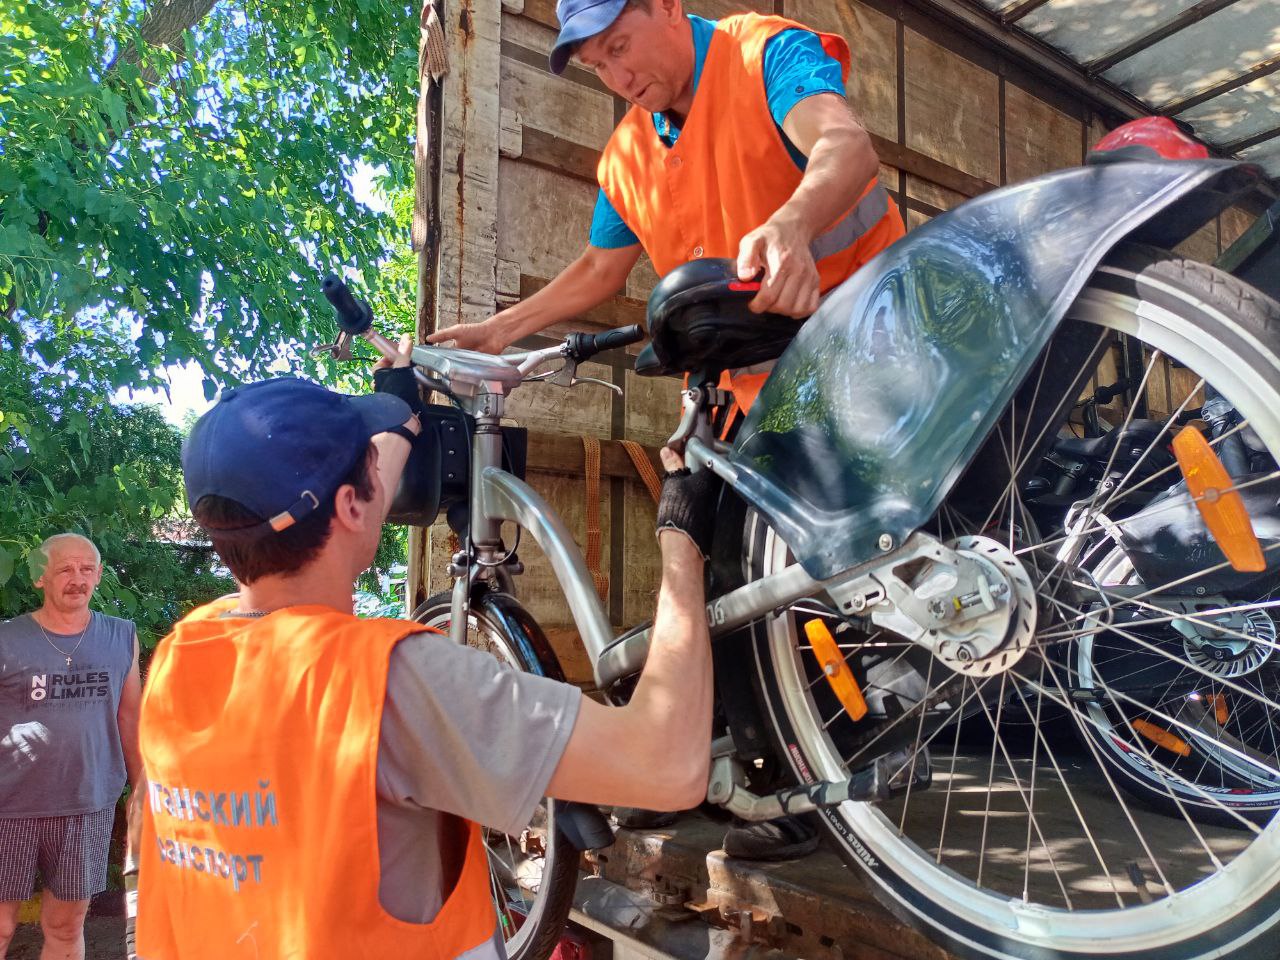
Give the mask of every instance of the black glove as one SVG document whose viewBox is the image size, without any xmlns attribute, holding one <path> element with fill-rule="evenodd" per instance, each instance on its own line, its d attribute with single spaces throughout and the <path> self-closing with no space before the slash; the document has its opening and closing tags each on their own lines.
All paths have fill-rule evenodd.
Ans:
<svg viewBox="0 0 1280 960">
<path fill-rule="evenodd" d="M 694 474 L 686 467 L 667 472 L 663 482 L 661 498 L 657 510 L 657 531 L 672 529 L 682 532 L 690 539 L 704 557 L 708 557 L 713 536 L 715 499 L 721 482 L 708 468 Z"/>
<path fill-rule="evenodd" d="M 385 392 L 398 397 L 406 402 L 414 414 L 422 414 L 423 406 L 419 389 L 412 367 L 382 367 L 374 370 L 374 392 Z"/>
</svg>

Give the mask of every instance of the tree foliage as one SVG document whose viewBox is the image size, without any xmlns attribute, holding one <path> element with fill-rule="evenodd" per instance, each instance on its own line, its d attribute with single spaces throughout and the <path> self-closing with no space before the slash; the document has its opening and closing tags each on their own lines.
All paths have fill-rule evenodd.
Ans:
<svg viewBox="0 0 1280 960">
<path fill-rule="evenodd" d="M 220 589 L 196 555 L 156 543 L 154 524 L 182 508 L 178 455 L 181 436 L 153 409 L 111 403 L 119 388 L 163 385 L 165 368 L 192 360 L 203 369 L 210 398 L 218 386 L 261 376 L 283 359 L 291 370 L 303 368 L 306 348 L 333 337 L 332 315 L 317 291 L 321 274 L 339 269 L 363 278 L 378 305 L 409 310 L 399 324 L 411 325 L 413 288 L 392 291 L 388 284 L 412 281 L 406 219 L 368 208 L 353 195 L 350 175 L 359 163 L 379 167 L 385 191 L 403 196 L 410 181 L 417 61 L 417 3 L 407 0 L 0 0 L 0 619 L 35 605 L 24 560 L 44 536 L 62 530 L 79 530 L 96 540 L 109 567 L 100 598 L 107 609 L 136 620 L 151 639 L 192 602 Z M 339 370 L 311 365 L 305 368 L 335 383 Z"/>
<path fill-rule="evenodd" d="M 391 219 L 359 204 L 347 179 L 358 160 L 384 167 L 391 190 L 408 183 L 416 90 L 417 23 L 413 4 L 398 0 L 338 0 L 324 5 L 303 0 L 152 0 L 152 7 L 125 0 L 3 0 L 0 15 L 0 195 L 0 339 L 28 345 L 44 362 L 80 376 L 90 372 L 113 385 L 151 383 L 165 365 L 195 359 L 214 384 L 265 370 L 283 344 L 316 333 L 308 314 L 330 325 L 316 287 L 321 272 L 344 266 L 370 276 L 397 239 Z"/>
</svg>

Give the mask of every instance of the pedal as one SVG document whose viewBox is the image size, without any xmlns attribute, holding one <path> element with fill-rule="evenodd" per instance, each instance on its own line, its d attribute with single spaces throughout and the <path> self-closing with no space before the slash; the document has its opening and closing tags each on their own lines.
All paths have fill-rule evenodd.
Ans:
<svg viewBox="0 0 1280 960">
<path fill-rule="evenodd" d="M 881 802 L 917 790 L 929 788 L 932 781 L 931 764 L 927 748 L 916 750 L 904 748 L 881 756 L 867 766 L 853 773 L 848 782 L 847 799 L 865 802 Z M 831 795 L 838 796 L 842 791 L 836 791 Z"/>
<path fill-rule="evenodd" d="M 927 747 L 916 750 L 905 748 L 877 758 L 876 765 L 881 766 L 887 778 L 888 788 L 890 796 L 898 796 L 911 791 L 927 789 L 932 785 L 931 758 Z"/>
</svg>

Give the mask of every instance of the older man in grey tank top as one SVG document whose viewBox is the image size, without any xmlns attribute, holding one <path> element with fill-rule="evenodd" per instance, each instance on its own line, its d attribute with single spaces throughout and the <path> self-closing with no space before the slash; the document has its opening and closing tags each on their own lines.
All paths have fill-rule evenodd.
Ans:
<svg viewBox="0 0 1280 960">
<path fill-rule="evenodd" d="M 91 895 L 105 889 L 108 851 L 115 804 L 127 780 L 136 784 L 142 772 L 136 734 L 141 689 L 134 624 L 88 609 L 102 571 L 100 555 L 90 540 L 74 534 L 61 534 L 47 539 L 37 554 L 35 586 L 44 593 L 40 609 L 0 624 L 0 958 L 14 933 L 20 903 L 32 895 L 37 872 L 42 881 L 41 920 L 45 941 L 40 960 L 84 958 L 83 925 Z"/>
</svg>

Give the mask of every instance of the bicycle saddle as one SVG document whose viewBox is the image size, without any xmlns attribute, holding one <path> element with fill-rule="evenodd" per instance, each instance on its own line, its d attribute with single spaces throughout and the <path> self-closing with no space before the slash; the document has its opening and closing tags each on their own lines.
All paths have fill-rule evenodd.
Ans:
<svg viewBox="0 0 1280 960">
<path fill-rule="evenodd" d="M 776 314 L 751 312 L 747 305 L 760 289 L 759 281 L 739 281 L 735 263 L 730 259 L 707 258 L 688 262 L 668 273 L 655 287 L 648 300 L 647 325 L 651 343 L 638 355 L 634 369 L 642 375 L 655 376 L 744 367 L 778 358 L 799 330 L 803 321 Z"/>
</svg>

